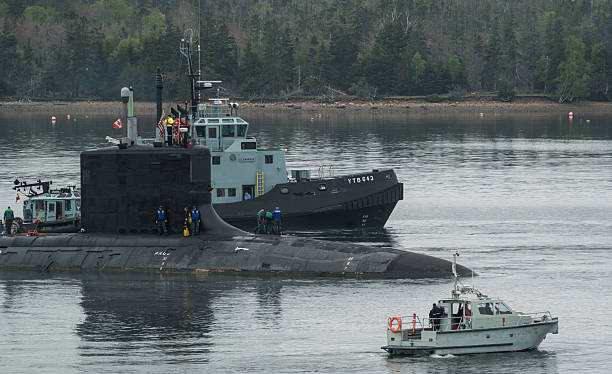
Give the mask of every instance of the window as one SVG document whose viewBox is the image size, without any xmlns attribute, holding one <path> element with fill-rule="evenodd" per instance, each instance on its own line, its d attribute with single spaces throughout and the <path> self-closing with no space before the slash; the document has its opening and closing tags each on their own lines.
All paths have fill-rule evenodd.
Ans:
<svg viewBox="0 0 612 374">
<path fill-rule="evenodd" d="M 218 188 L 216 189 L 217 191 L 217 197 L 224 197 L 225 195 L 225 189 L 223 188 Z"/>
<path fill-rule="evenodd" d="M 242 150 L 251 149 L 256 149 L 256 142 L 241 142 L 241 148 Z"/>
<path fill-rule="evenodd" d="M 212 164 L 215 165 L 219 165 L 220 163 L 220 156 L 213 156 L 212 159 Z"/>
<path fill-rule="evenodd" d="M 217 128 L 215 127 L 208 127 L 208 138 L 217 138 Z"/>
<path fill-rule="evenodd" d="M 273 155 L 265 155 L 265 163 L 268 164 L 272 164 L 273 162 Z"/>
<path fill-rule="evenodd" d="M 196 132 L 196 136 L 198 137 L 202 137 L 202 138 L 206 136 L 205 133 L 206 126 L 196 126 L 195 128 Z"/>
<path fill-rule="evenodd" d="M 280 193 L 283 194 L 288 194 L 289 192 L 289 191 L 288 187 L 284 186 L 280 188 Z"/>
<path fill-rule="evenodd" d="M 222 123 L 234 123 L 234 120 L 232 119 L 222 119 Z"/>
<path fill-rule="evenodd" d="M 34 203 L 36 204 L 35 206 L 37 211 L 41 211 L 45 209 L 44 206 L 44 201 L 41 201 L 39 200 Z"/>
<path fill-rule="evenodd" d="M 240 137 L 244 137 L 246 134 L 247 129 L 247 125 L 238 125 L 237 128 L 237 136 Z"/>
<path fill-rule="evenodd" d="M 210 119 L 209 118 L 208 123 L 219 123 L 219 119 Z"/>
<path fill-rule="evenodd" d="M 63 210 L 67 211 L 72 209 L 72 204 L 71 200 L 65 200 L 65 209 Z"/>
<path fill-rule="evenodd" d="M 493 315 L 494 313 L 493 314 L 492 304 L 490 303 L 479 303 L 478 306 L 478 311 L 480 315 Z"/>
<path fill-rule="evenodd" d="M 503 303 L 496 303 L 495 306 L 495 310 L 496 314 L 512 314 L 512 312 L 508 306 Z"/>
<path fill-rule="evenodd" d="M 225 137 L 234 137 L 235 135 L 235 126 L 233 125 L 223 125 L 222 128 L 222 136 Z"/>
<path fill-rule="evenodd" d="M 55 204 L 53 203 L 49 203 L 48 206 L 48 211 L 51 212 L 55 211 Z"/>
<path fill-rule="evenodd" d="M 235 197 L 236 195 L 236 188 L 228 188 L 228 197 Z"/>
</svg>

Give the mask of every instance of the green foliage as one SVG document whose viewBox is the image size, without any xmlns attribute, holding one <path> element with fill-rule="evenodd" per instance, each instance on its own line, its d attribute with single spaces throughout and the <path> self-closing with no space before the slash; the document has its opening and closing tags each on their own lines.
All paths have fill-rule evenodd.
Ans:
<svg viewBox="0 0 612 374">
<path fill-rule="evenodd" d="M 516 97 L 516 93 L 514 89 L 512 84 L 508 81 L 504 79 L 502 79 L 498 82 L 497 87 L 498 85 L 498 90 L 496 95 L 499 100 L 506 102 L 512 101 Z"/>
<path fill-rule="evenodd" d="M 485 91 L 498 93 L 500 99 L 511 99 L 516 91 L 558 94 L 562 102 L 579 97 L 608 98 L 612 74 L 612 1 L 561 1 L 539 0 L 509 2 L 497 0 L 388 1 L 384 0 L 300 1 L 258 0 L 254 2 L 230 0 L 204 1 L 198 18 L 196 0 L 60 0 L 48 1 L 0 0 L 0 41 L 1 53 L 0 95 L 115 98 L 118 86 L 130 85 L 145 90 L 138 97 L 153 99 L 153 75 L 157 65 L 163 70 L 167 97 L 181 99 L 186 96 L 185 63 L 178 53 L 178 41 L 188 29 L 196 30 L 200 19 L 201 68 L 205 79 L 220 79 L 229 93 L 252 97 L 286 97 L 300 93 L 325 96 L 332 92 L 346 92 L 365 98 L 377 95 L 427 95 L 432 99 L 448 93 L 453 101 L 465 92 Z"/>
<path fill-rule="evenodd" d="M 585 48 L 584 43 L 578 37 L 570 36 L 564 39 L 565 45 L 565 59 L 559 65 L 559 75 L 555 81 L 558 85 L 557 92 L 559 95 L 559 102 L 572 102 L 575 97 L 586 96 L 589 92 L 588 87 L 590 66 L 584 58 Z"/>
<path fill-rule="evenodd" d="M 437 94 L 430 94 L 425 96 L 425 101 L 432 103 L 438 103 L 443 101 L 444 99 L 441 95 Z"/>
</svg>

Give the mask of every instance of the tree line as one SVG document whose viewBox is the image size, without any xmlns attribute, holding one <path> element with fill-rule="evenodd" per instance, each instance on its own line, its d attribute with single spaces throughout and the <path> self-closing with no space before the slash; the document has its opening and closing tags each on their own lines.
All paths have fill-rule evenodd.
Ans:
<svg viewBox="0 0 612 374">
<path fill-rule="evenodd" d="M 116 99 L 121 86 L 132 85 L 142 100 L 154 100 L 154 71 L 159 66 L 164 74 L 166 97 L 182 99 L 187 93 L 186 66 L 178 51 L 179 39 L 191 36 L 200 43 L 201 53 L 193 59 L 201 68 L 204 78 L 222 80 L 226 94 L 250 99 L 307 96 L 330 100 L 346 95 L 364 98 L 446 94 L 450 97 L 460 97 L 473 92 L 498 94 L 500 98 L 510 100 L 517 92 L 553 95 L 564 103 L 579 98 L 609 100 L 609 82 L 612 75 L 612 2 L 605 0 L 263 0 L 251 1 L 227 0 L 0 0 L 0 98 Z"/>
</svg>

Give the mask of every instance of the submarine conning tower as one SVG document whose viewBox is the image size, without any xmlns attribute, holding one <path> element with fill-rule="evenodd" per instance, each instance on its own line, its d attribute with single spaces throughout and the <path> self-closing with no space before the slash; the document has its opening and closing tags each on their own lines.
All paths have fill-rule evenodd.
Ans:
<svg viewBox="0 0 612 374">
<path fill-rule="evenodd" d="M 165 209 L 168 220 L 168 229 L 171 234 L 182 233 L 184 222 L 184 207 L 199 206 L 202 218 L 202 231 L 212 232 L 220 228 L 224 233 L 240 231 L 221 220 L 212 207 L 209 188 L 211 184 L 210 168 L 211 166 L 210 151 L 203 146 L 181 147 L 155 147 L 148 145 L 134 145 L 127 147 L 110 147 L 81 153 L 81 215 L 82 228 L 90 233 L 135 234 L 150 234 L 155 232 L 155 214 L 160 204 Z"/>
</svg>

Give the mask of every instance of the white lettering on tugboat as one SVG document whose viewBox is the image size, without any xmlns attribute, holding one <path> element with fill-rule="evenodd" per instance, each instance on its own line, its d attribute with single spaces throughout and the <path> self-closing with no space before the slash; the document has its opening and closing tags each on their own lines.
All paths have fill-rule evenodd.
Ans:
<svg viewBox="0 0 612 374">
<path fill-rule="evenodd" d="M 357 177 L 347 178 L 348 183 L 351 184 L 359 183 L 364 182 L 370 182 L 374 181 L 374 179 L 373 175 L 369 175 L 367 176 Z"/>
</svg>

